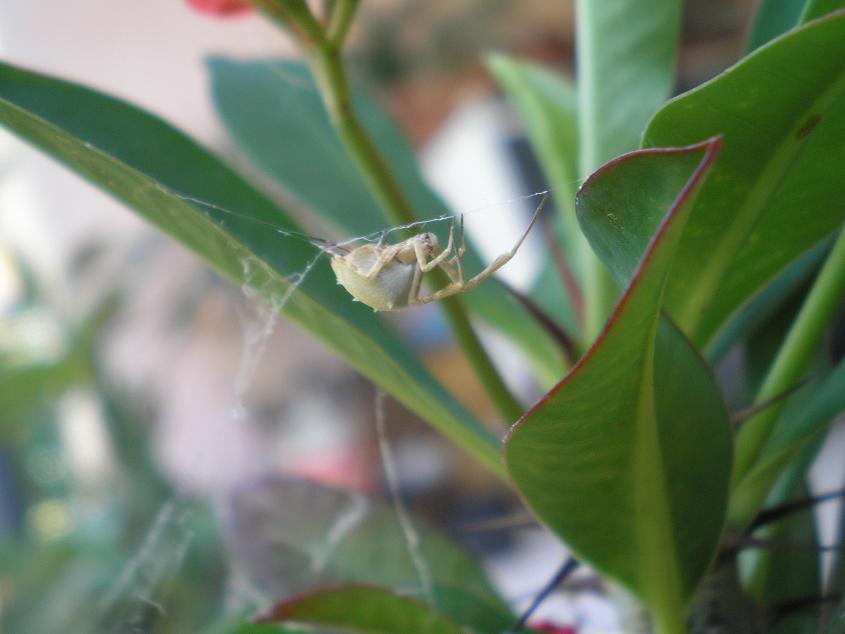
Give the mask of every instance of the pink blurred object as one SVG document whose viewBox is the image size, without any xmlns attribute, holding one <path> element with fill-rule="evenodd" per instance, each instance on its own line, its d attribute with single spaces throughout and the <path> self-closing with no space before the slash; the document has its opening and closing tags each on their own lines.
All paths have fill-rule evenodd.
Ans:
<svg viewBox="0 0 845 634">
<path fill-rule="evenodd" d="M 252 11 L 252 5 L 248 2 L 244 0 L 186 0 L 188 5 L 198 12 L 217 17 L 224 18 L 231 17 Z"/>
<path fill-rule="evenodd" d="M 537 623 L 531 623 L 530 626 L 532 630 L 549 634 L 577 634 L 576 629 L 572 626 L 559 626 L 546 622 L 541 622 Z"/>
</svg>

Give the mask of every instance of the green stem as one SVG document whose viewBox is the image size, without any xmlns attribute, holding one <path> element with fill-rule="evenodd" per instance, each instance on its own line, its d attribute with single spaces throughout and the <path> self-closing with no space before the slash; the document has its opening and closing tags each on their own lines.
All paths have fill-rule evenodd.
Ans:
<svg viewBox="0 0 845 634">
<path fill-rule="evenodd" d="M 803 377 L 826 327 L 838 305 L 845 290 L 845 229 L 842 229 L 787 335 L 772 365 L 754 402 L 760 403 L 773 398 L 793 385 Z M 785 401 L 779 401 L 745 422 L 737 437 L 734 479 L 735 484 L 750 470 L 771 433 L 777 419 L 785 406 Z"/>
<path fill-rule="evenodd" d="M 324 39 L 308 52 L 310 65 L 332 123 L 366 183 L 391 222 L 398 225 L 411 223 L 416 220 L 411 208 L 385 161 L 356 116 L 351 102 L 349 87 L 342 61 L 339 46 Z M 453 333 L 491 399 L 506 421 L 515 421 L 522 413 L 523 409 L 510 392 L 480 342 L 460 301 L 454 297 L 441 302 Z M 445 275 L 438 271 L 435 279 L 442 284 L 448 282 Z M 344 21 L 352 19 L 349 15 Z"/>
<path fill-rule="evenodd" d="M 687 630 L 686 621 L 682 611 L 673 606 L 671 609 L 663 612 L 653 612 L 652 617 L 654 634 L 686 634 Z"/>
<path fill-rule="evenodd" d="M 344 41 L 350 27 L 360 0 L 338 0 L 331 10 L 329 24 L 327 29 L 328 39 L 333 45 L 338 46 Z"/>
</svg>

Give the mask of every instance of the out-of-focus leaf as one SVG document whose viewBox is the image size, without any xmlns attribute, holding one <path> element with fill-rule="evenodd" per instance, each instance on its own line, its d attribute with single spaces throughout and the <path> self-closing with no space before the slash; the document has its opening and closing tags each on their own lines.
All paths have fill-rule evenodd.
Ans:
<svg viewBox="0 0 845 634">
<path fill-rule="evenodd" d="M 226 128 L 251 160 L 301 202 L 339 229 L 355 237 L 384 229 L 387 224 L 376 201 L 332 128 L 313 79 L 302 63 L 277 61 L 237 62 L 217 58 L 210 62 L 214 101 Z M 411 148 L 380 108 L 363 94 L 357 91 L 352 95 L 355 110 L 421 219 L 441 217 L 446 213 L 445 205 L 422 180 Z M 540 373 L 556 381 L 562 367 L 561 360 L 546 333 L 496 284 L 483 284 L 463 297 L 471 311 L 518 342 L 534 360 Z M 463 262 L 466 273 L 480 270 L 485 266 L 469 243 Z M 439 222 L 426 227 L 446 239 L 446 223 Z"/>
<path fill-rule="evenodd" d="M 578 147 L 577 104 L 574 88 L 561 76 L 532 62 L 501 54 L 489 55 L 486 64 L 517 113 L 533 149 L 537 156 L 549 187 L 553 192 L 553 200 L 564 222 L 566 245 L 565 250 L 574 256 L 577 252 L 576 245 L 581 236 L 575 216 L 574 202 L 578 179 L 577 152 Z M 577 266 L 577 259 L 572 257 L 572 265 Z"/>
<path fill-rule="evenodd" d="M 575 3 L 579 152 L 579 174 L 584 178 L 612 158 L 637 147 L 643 129 L 650 116 L 671 94 L 675 81 L 675 69 L 681 17 L 681 0 L 579 0 Z M 585 249 L 581 253 L 583 277 L 584 313 L 583 344 L 589 344 L 597 336 L 619 294 L 605 269 L 590 251 Z M 701 135 L 697 141 L 715 135 Z"/>
<path fill-rule="evenodd" d="M 710 563 L 723 527 L 731 460 L 731 434 L 727 411 L 707 366 L 671 322 L 661 318 L 660 306 L 664 285 L 695 198 L 719 148 L 718 139 L 697 146 L 634 152 L 611 162 L 588 179 L 577 197 L 578 217 L 589 240 L 599 254 L 612 243 L 622 252 L 630 248 L 626 223 L 607 224 L 607 214 L 624 213 L 614 205 L 623 200 L 633 222 L 639 215 L 666 214 L 602 335 L 570 374 L 514 427 L 505 445 L 506 464 L 523 497 L 543 522 L 565 540 L 578 556 L 627 587 L 647 604 L 656 620 L 678 617 Z M 605 260 L 621 277 L 626 272 L 609 258 Z"/>
<path fill-rule="evenodd" d="M 780 417 L 773 432 L 752 469 L 736 484 L 731 496 L 729 520 L 735 526 L 746 526 L 760 508 L 773 484 L 789 462 L 827 431 L 834 418 L 845 409 L 845 362 L 840 362 L 818 387 L 807 385 L 802 391 L 812 389 L 812 397 L 800 398 L 796 395 Z"/>
<path fill-rule="evenodd" d="M 360 493 L 332 488 L 303 480 L 267 479 L 238 490 L 230 498 L 222 514 L 231 551 L 254 587 L 270 600 L 312 589 L 317 586 L 332 583 L 360 582 L 399 588 L 418 588 L 420 583 L 418 572 L 409 553 L 405 536 L 392 510 Z M 419 535 L 419 548 L 433 582 L 442 587 L 459 585 L 465 597 L 474 597 L 494 612 L 509 614 L 508 609 L 487 580 L 479 564 L 456 544 L 439 533 L 416 522 Z M 437 608 L 448 613 L 445 607 L 438 604 Z M 460 599 L 450 594 L 446 599 Z"/>
<path fill-rule="evenodd" d="M 656 109 L 670 96 L 674 85 L 681 12 L 681 0 L 579 0 L 576 4 L 576 21 L 578 76 L 580 172 L 588 174 L 610 159 L 637 147 L 643 128 Z M 700 140 L 714 134 L 698 136 Z"/>
<path fill-rule="evenodd" d="M 751 333 L 783 307 L 784 302 L 790 299 L 802 285 L 806 283 L 818 269 L 824 257 L 830 251 L 830 241 L 827 240 L 812 248 L 789 265 L 736 314 L 718 334 L 708 348 L 707 355 L 712 365 L 722 358 L 733 346 Z"/>
<path fill-rule="evenodd" d="M 532 62 L 501 54 L 489 55 L 485 63 L 518 115 L 533 149 L 538 158 L 558 213 L 554 224 L 562 253 L 575 277 L 580 278 L 580 268 L 583 251 L 588 248 L 577 224 L 574 203 L 578 180 L 578 156 L 577 103 L 574 89 L 563 77 Z M 532 294 L 535 300 L 557 317 L 571 330 L 578 327 L 571 300 L 565 291 L 551 255 L 547 254 L 543 267 Z M 556 306 L 554 299 L 563 300 Z"/>
<path fill-rule="evenodd" d="M 263 621 L 300 623 L 339 628 L 344 631 L 373 634 L 464 634 L 462 628 L 421 601 L 373 586 L 354 585 L 326 588 L 280 601 L 259 618 Z"/>
<path fill-rule="evenodd" d="M 644 136 L 644 146 L 684 145 L 717 134 L 724 134 L 724 152 L 696 203 L 696 209 L 679 251 L 666 292 L 666 307 L 678 324 L 699 346 L 709 342 L 728 317 L 779 271 L 842 224 L 845 214 L 840 185 L 845 175 L 840 139 L 845 135 L 845 39 L 845 12 L 841 11 L 790 32 L 758 50 L 715 79 L 669 102 L 652 119 Z M 646 226 L 637 237 L 643 249 L 651 234 Z M 631 259 L 628 266 L 632 269 L 637 260 Z"/>
<path fill-rule="evenodd" d="M 280 240 L 278 232 L 267 230 L 265 222 L 291 232 L 298 230 L 283 211 L 202 147 L 160 120 L 125 103 L 74 84 L 0 64 L 0 123 L 119 199 L 162 230 L 183 243 L 232 280 L 250 285 L 297 323 L 332 347 L 340 356 L 497 473 L 502 469 L 495 451 L 497 441 L 437 383 L 401 341 L 369 310 L 351 301 L 345 292 L 339 289 L 324 257 L 309 270 L 319 252 L 306 241 L 290 237 Z M 260 223 L 234 217 L 204 203 L 242 211 Z"/>
<path fill-rule="evenodd" d="M 806 22 L 824 16 L 840 9 L 845 8 L 845 2 L 842 0 L 807 0 L 801 16 L 801 23 Z"/>
<path fill-rule="evenodd" d="M 745 588 L 761 602 L 769 607 L 774 621 L 770 629 L 773 634 L 813 634 L 818 630 L 818 606 L 811 606 L 791 613 L 777 614 L 783 606 L 821 596 L 821 554 L 812 548 L 778 549 L 762 549 L 749 549 L 740 554 L 740 568 L 745 570 Z M 822 436 L 802 451 L 781 476 L 767 499 L 767 506 L 772 507 L 794 500 L 805 498 L 809 495 L 805 482 L 807 473 L 815 458 L 822 443 Z M 808 508 L 759 529 L 754 535 L 758 539 L 806 544 L 812 544 L 818 541 L 812 508 Z"/>
<path fill-rule="evenodd" d="M 746 50 L 751 51 L 761 46 L 781 34 L 794 27 L 798 22 L 805 4 L 805 0 L 761 0 L 752 23 Z"/>
</svg>

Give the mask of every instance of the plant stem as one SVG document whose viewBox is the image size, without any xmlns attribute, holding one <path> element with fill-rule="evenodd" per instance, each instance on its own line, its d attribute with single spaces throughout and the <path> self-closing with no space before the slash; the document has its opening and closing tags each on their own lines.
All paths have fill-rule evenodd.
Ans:
<svg viewBox="0 0 845 634">
<path fill-rule="evenodd" d="M 309 62 L 331 122 L 369 188 L 388 217 L 395 224 L 408 224 L 416 220 L 411 207 L 393 176 L 386 162 L 359 121 L 352 106 L 349 87 L 339 47 L 335 42 L 323 38 L 307 51 Z M 454 297 L 441 302 L 452 331 L 494 404 L 507 422 L 514 422 L 522 413 L 523 409 L 510 392 L 480 342 L 460 301 Z M 336 28 L 345 31 L 352 17 L 350 13 L 340 22 L 346 26 Z M 441 284 L 447 281 L 445 275 L 434 276 Z M 354 10 L 354 2 L 344 3 Z"/>
<path fill-rule="evenodd" d="M 845 229 L 842 229 L 787 335 L 754 402 L 761 403 L 774 397 L 796 383 L 805 372 L 827 325 L 842 298 L 845 287 Z M 744 423 L 737 437 L 734 483 L 738 482 L 750 470 L 773 429 L 776 422 L 786 403 L 779 401 Z"/>
<path fill-rule="evenodd" d="M 683 615 L 679 610 L 672 609 L 666 612 L 654 612 L 652 617 L 654 634 L 686 634 L 687 630 L 685 619 Z"/>
<path fill-rule="evenodd" d="M 332 7 L 329 24 L 327 30 L 328 40 L 335 46 L 340 46 L 345 38 L 350 27 L 360 0 L 337 0 L 336 4 Z"/>
</svg>

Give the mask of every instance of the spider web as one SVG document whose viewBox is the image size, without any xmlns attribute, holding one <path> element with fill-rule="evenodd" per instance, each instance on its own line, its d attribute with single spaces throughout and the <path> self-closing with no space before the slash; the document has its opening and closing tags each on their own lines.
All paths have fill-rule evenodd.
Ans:
<svg viewBox="0 0 845 634">
<path fill-rule="evenodd" d="M 114 631 L 140 632 L 147 614 L 151 611 L 165 619 L 168 582 L 176 577 L 195 536 L 192 527 L 196 501 L 185 491 L 176 491 L 160 508 L 135 553 L 117 574 L 111 587 L 97 606 L 101 619 L 114 624 Z M 250 308 L 240 312 L 242 347 L 239 363 L 232 382 L 232 404 L 229 416 L 234 420 L 245 421 L 250 417 L 247 395 L 271 338 L 277 327 L 279 315 L 325 253 L 323 241 L 304 233 L 293 231 L 253 218 L 240 210 L 234 210 L 181 193 L 169 191 L 184 201 L 249 221 L 265 225 L 284 239 L 304 240 L 314 246 L 314 255 L 301 270 L 288 277 L 289 285 L 282 295 L 275 295 L 253 285 L 255 267 L 262 264 L 247 257 L 241 261 L 244 282 L 242 290 Z M 375 402 L 375 424 L 386 487 L 424 598 L 433 602 L 432 574 L 419 546 L 419 537 L 410 514 L 401 497 L 396 463 L 387 437 L 383 393 L 377 390 Z M 339 509 L 335 521 L 325 528 L 324 548 L 312 558 L 312 566 L 319 570 L 326 566 L 336 548 L 360 522 L 366 506 L 354 506 Z M 393 234 L 455 220 L 451 214 L 443 214 L 429 219 L 393 226 L 338 242 L 337 247 L 379 241 Z M 569 191 L 570 182 L 547 189 L 494 202 L 487 202 L 463 211 L 462 216 L 467 218 L 501 208 L 510 209 L 559 190 Z M 254 607 L 255 593 L 246 592 L 237 608 Z M 284 70 L 268 64 L 279 75 Z M 281 77 L 286 81 L 298 80 L 293 77 Z M 195 460 L 202 463 L 202 455 L 198 454 Z"/>
<path fill-rule="evenodd" d="M 194 538 L 191 523 L 194 519 L 196 501 L 186 492 L 177 490 L 161 507 L 132 558 L 124 565 L 97 607 L 101 622 L 113 623 L 117 631 L 140 632 L 151 612 L 161 618 L 167 618 L 167 586 L 177 575 Z M 270 228 L 286 239 L 306 240 L 314 245 L 314 255 L 299 272 L 288 277 L 289 285 L 282 295 L 274 295 L 254 285 L 254 272 L 261 263 L 251 258 L 244 258 L 241 263 L 244 282 L 241 289 L 249 307 L 239 311 L 242 339 L 240 360 L 232 381 L 232 406 L 229 414 L 233 420 L 245 421 L 250 417 L 247 395 L 270 339 L 277 327 L 279 315 L 321 258 L 326 256 L 323 243 L 307 235 L 270 225 Z M 396 465 L 387 437 L 383 393 L 378 390 L 375 401 L 375 426 L 387 490 L 424 598 L 433 602 L 433 585 L 431 572 L 419 545 L 419 537 L 410 514 L 401 497 Z M 335 522 L 325 528 L 324 548 L 312 558 L 312 566 L 325 567 L 334 550 L 356 527 L 367 508 L 339 508 Z M 420 228 L 436 223 L 453 221 L 453 215 L 445 214 L 429 219 L 385 228 L 379 231 L 353 237 L 338 243 L 342 246 L 365 242 L 375 242 L 397 232 Z M 506 208 L 547 195 L 548 189 L 494 203 L 487 203 L 465 212 L 464 216 L 486 213 L 498 208 Z M 247 220 L 255 220 L 246 214 L 186 195 L 176 194 L 183 200 Z M 202 464 L 203 456 L 198 452 L 196 462 Z"/>
</svg>

